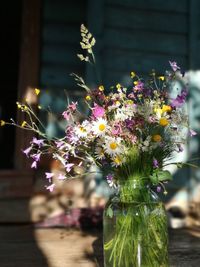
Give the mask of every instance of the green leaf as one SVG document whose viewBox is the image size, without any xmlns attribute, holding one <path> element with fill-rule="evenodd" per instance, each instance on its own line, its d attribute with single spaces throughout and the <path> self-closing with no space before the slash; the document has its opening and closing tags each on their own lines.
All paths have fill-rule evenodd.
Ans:
<svg viewBox="0 0 200 267">
<path fill-rule="evenodd" d="M 162 170 L 164 171 L 159 171 L 157 172 L 158 180 L 159 182 L 172 180 L 172 176 L 170 172 L 166 170 Z"/>
<path fill-rule="evenodd" d="M 113 217 L 113 211 L 111 207 L 110 206 L 107 208 L 106 215 L 111 218 Z"/>
<path fill-rule="evenodd" d="M 153 185 L 157 185 L 159 183 L 159 179 L 158 178 L 157 173 L 153 173 L 150 177 L 150 179 L 153 184 Z"/>
</svg>

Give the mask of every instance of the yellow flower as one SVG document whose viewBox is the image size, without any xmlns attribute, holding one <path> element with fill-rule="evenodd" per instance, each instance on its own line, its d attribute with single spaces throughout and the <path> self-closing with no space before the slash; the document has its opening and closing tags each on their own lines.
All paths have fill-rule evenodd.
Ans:
<svg viewBox="0 0 200 267">
<path fill-rule="evenodd" d="M 4 120 L 0 120 L 0 126 L 4 126 L 6 123 Z"/>
<path fill-rule="evenodd" d="M 16 102 L 17 106 L 17 108 L 21 109 L 22 105 L 18 102 Z"/>
<path fill-rule="evenodd" d="M 164 127 L 168 125 L 169 123 L 169 122 L 166 118 L 162 118 L 159 120 L 159 124 Z"/>
<path fill-rule="evenodd" d="M 133 84 L 136 85 L 138 84 L 138 81 L 134 81 Z"/>
<path fill-rule="evenodd" d="M 163 105 L 162 110 L 164 112 L 171 112 L 172 111 L 172 107 L 168 105 Z"/>
<path fill-rule="evenodd" d="M 121 89 L 121 84 L 118 83 L 116 86 L 117 89 Z"/>
<path fill-rule="evenodd" d="M 161 80 L 164 81 L 165 77 L 163 76 L 160 76 L 157 78 Z"/>
<path fill-rule="evenodd" d="M 156 134 L 152 136 L 152 140 L 155 142 L 159 142 L 163 139 L 162 138 L 159 134 Z"/>
<path fill-rule="evenodd" d="M 160 108 L 154 108 L 154 111 L 155 113 L 159 113 L 161 115 L 163 112 L 164 111 Z"/>
<path fill-rule="evenodd" d="M 91 96 L 89 95 L 88 95 L 84 98 L 88 101 L 92 100 L 91 99 Z"/>
<path fill-rule="evenodd" d="M 120 100 L 119 102 L 118 100 L 114 103 L 118 106 L 120 106 L 121 102 L 120 104 Z"/>
<path fill-rule="evenodd" d="M 38 95 L 39 95 L 40 91 L 40 89 L 36 88 L 35 89 L 35 94 Z"/>
<path fill-rule="evenodd" d="M 134 78 L 136 75 L 136 73 L 132 71 L 130 74 L 131 78 Z"/>
<path fill-rule="evenodd" d="M 132 105 L 134 102 L 131 100 L 127 100 L 126 103 L 130 105 Z"/>
<path fill-rule="evenodd" d="M 25 121 L 23 121 L 21 125 L 21 127 L 23 127 L 28 123 Z"/>
<path fill-rule="evenodd" d="M 104 86 L 102 84 L 100 87 L 99 85 L 99 90 L 102 91 L 104 91 Z"/>
</svg>

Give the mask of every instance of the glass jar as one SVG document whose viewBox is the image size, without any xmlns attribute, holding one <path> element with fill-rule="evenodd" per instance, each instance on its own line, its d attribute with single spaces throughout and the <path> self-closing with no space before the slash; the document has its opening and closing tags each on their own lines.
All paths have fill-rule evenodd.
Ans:
<svg viewBox="0 0 200 267">
<path fill-rule="evenodd" d="M 118 191 L 108 201 L 104 211 L 103 225 L 104 229 L 103 237 L 104 241 L 104 267 L 168 267 L 168 242 L 167 219 L 165 208 L 163 204 L 155 193 L 151 189 L 145 181 L 131 180 L 121 183 L 116 191 Z"/>
</svg>

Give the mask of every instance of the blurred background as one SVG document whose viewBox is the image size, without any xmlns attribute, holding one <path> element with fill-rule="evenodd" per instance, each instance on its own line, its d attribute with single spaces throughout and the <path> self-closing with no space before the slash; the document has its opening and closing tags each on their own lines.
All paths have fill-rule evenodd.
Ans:
<svg viewBox="0 0 200 267">
<path fill-rule="evenodd" d="M 50 136 L 63 136 L 63 123 L 60 115 L 66 107 L 67 101 L 66 95 L 71 101 L 78 101 L 84 93 L 82 89 L 77 86 L 70 74 L 74 72 L 83 77 L 92 88 L 98 85 L 93 70 L 78 59 L 76 55 L 80 52 L 80 26 L 83 22 L 94 35 L 97 41 L 95 51 L 100 83 L 107 87 L 120 83 L 127 86 L 130 82 L 130 71 L 135 71 L 138 75 L 146 76 L 153 68 L 159 75 L 169 68 L 168 60 L 175 61 L 185 72 L 185 79 L 189 84 L 189 91 L 188 102 L 190 123 L 192 128 L 198 134 L 188 141 L 185 152 L 176 156 L 177 160 L 187 161 L 200 156 L 200 15 L 200 0 L 170 0 L 166 1 L 156 0 L 21 0 L 16 0 L 11 3 L 7 1 L 1 2 L 1 61 L 2 68 L 0 78 L 1 95 L 0 100 L 0 118 L 7 121 L 11 118 L 23 121 L 23 116 L 16 110 L 16 101 L 21 100 L 27 97 L 32 98 L 33 104 L 38 104 L 45 108 L 51 107 L 54 116 L 47 116 L 43 110 L 39 110 L 39 115 L 46 125 L 46 133 Z M 60 184 L 55 192 L 48 194 L 45 188 L 44 171 L 59 171 L 60 165 L 48 158 L 43 159 L 37 171 L 30 170 L 30 163 L 22 154 L 21 150 L 27 147 L 32 137 L 30 133 L 7 127 L 0 127 L 0 136 L 1 157 L 0 164 L 0 223 L 22 223 L 33 222 L 39 227 L 70 225 L 76 224 L 81 210 L 96 218 L 94 224 L 100 220 L 99 213 L 106 201 L 109 194 L 109 190 L 101 176 L 94 176 L 68 183 Z M 169 216 L 169 224 L 172 228 L 200 226 L 200 169 L 192 168 L 185 168 L 181 170 L 171 169 L 174 175 L 174 181 L 168 185 L 168 195 L 164 199 Z M 42 89 L 39 99 L 33 98 L 33 91 L 36 87 Z M 84 113 L 85 109 L 80 100 L 80 110 Z M 199 159 L 194 163 L 199 165 Z"/>
</svg>

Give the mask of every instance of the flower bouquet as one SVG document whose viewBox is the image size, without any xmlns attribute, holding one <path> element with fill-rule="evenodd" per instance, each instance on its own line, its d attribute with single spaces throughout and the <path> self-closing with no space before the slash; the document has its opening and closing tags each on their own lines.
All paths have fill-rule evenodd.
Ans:
<svg viewBox="0 0 200 267">
<path fill-rule="evenodd" d="M 82 77 L 72 73 L 79 87 L 85 88 L 85 101 L 89 112 L 87 118 L 82 121 L 76 119 L 79 112 L 77 102 L 70 103 L 62 115 L 67 124 L 63 138 L 49 138 L 45 133 L 45 127 L 27 101 L 21 103 L 17 102 L 18 109 L 27 114 L 27 120 L 20 123 L 14 121 L 8 122 L 1 120 L 1 125 L 10 124 L 24 129 L 33 131 L 36 135 L 30 142 L 30 146 L 22 151 L 26 156 L 32 159 L 32 168 L 36 168 L 41 156 L 48 153 L 55 159 L 61 163 L 65 171 L 56 177 L 54 173 L 45 172 L 47 182 L 46 189 L 52 192 L 56 184 L 54 179 L 66 180 L 80 176 L 75 169 L 83 165 L 86 170 L 81 176 L 88 175 L 91 165 L 97 165 L 102 171 L 109 185 L 116 189 L 116 193 L 107 203 L 104 213 L 104 266 L 122 267 L 137 266 L 153 267 L 168 266 L 167 241 L 167 220 L 163 204 L 152 191 L 152 186 L 158 191 L 162 190 L 166 195 L 165 183 L 172 179 L 170 172 L 166 170 L 167 160 L 172 158 L 174 151 L 181 152 L 189 136 L 196 133 L 189 128 L 187 115 L 184 106 L 187 94 L 187 88 L 181 88 L 174 99 L 170 97 L 170 92 L 174 86 L 176 81 L 182 79 L 183 74 L 176 62 L 169 62 L 172 71 L 166 71 L 165 75 L 161 76 L 152 71 L 148 78 L 144 79 L 140 77 L 134 72 L 129 73 L 132 81 L 129 87 L 118 84 L 110 88 L 106 88 L 101 84 L 96 88 L 92 90 L 87 86 Z M 81 35 L 82 39 L 80 43 L 84 53 L 78 55 L 79 59 L 94 65 L 95 59 L 93 48 L 95 44 L 95 39 L 85 26 L 81 24 Z M 182 162 L 174 162 L 178 167 L 183 166 Z M 35 89 L 36 95 L 40 93 L 40 89 Z"/>
</svg>

